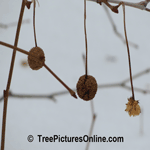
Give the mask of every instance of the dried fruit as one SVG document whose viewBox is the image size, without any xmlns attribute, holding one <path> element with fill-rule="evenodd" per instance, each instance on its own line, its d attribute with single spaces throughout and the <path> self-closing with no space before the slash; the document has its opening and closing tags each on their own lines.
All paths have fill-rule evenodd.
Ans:
<svg viewBox="0 0 150 150">
<path fill-rule="evenodd" d="M 45 58 L 43 50 L 39 47 L 33 47 L 29 52 L 28 59 L 28 63 L 31 69 L 36 70 L 38 70 L 43 67 L 45 60 Z"/>
<path fill-rule="evenodd" d="M 133 115 L 134 116 L 139 115 L 141 112 L 140 106 L 138 104 L 139 102 L 135 100 L 131 97 L 131 98 L 128 99 L 128 103 L 125 105 L 127 105 L 125 111 L 127 111 L 131 117 Z"/>
<path fill-rule="evenodd" d="M 88 76 L 84 75 L 80 77 L 78 82 L 76 86 L 78 95 L 80 98 L 86 101 L 88 101 L 94 98 L 97 91 L 97 84 L 96 80 L 93 76 L 87 75 Z"/>
</svg>

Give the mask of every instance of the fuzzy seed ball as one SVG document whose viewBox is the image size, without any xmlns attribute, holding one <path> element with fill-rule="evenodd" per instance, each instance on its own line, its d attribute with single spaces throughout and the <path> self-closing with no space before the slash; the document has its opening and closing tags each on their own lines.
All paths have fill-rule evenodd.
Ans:
<svg viewBox="0 0 150 150">
<path fill-rule="evenodd" d="M 43 50 L 39 47 L 33 47 L 29 52 L 29 54 L 32 54 L 30 55 L 28 55 L 28 63 L 31 69 L 36 70 L 38 70 L 43 67 L 44 61 L 45 63 L 45 58 Z"/>
<path fill-rule="evenodd" d="M 98 87 L 96 80 L 93 76 L 87 75 L 88 76 L 84 75 L 80 77 L 78 82 L 76 86 L 78 95 L 80 98 L 86 101 L 88 101 L 94 98 L 97 91 L 97 85 Z"/>
</svg>

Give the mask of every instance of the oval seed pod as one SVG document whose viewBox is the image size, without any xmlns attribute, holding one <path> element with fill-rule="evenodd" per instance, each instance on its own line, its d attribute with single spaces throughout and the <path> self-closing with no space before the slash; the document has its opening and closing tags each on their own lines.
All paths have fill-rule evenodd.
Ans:
<svg viewBox="0 0 150 150">
<path fill-rule="evenodd" d="M 97 91 L 97 85 L 98 87 L 96 80 L 93 76 L 87 75 L 88 76 L 84 75 L 80 77 L 78 82 L 76 86 L 78 95 L 80 98 L 86 101 L 92 100 L 94 98 Z"/>
<path fill-rule="evenodd" d="M 43 67 L 45 60 L 45 58 L 43 50 L 39 47 L 33 47 L 29 52 L 28 59 L 28 63 L 31 69 L 36 70 L 38 70 Z"/>
</svg>

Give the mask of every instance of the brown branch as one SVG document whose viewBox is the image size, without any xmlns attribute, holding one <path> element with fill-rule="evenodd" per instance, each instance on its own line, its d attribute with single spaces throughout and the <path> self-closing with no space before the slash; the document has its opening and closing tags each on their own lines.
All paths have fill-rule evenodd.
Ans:
<svg viewBox="0 0 150 150">
<path fill-rule="evenodd" d="M 150 90 L 144 90 L 140 88 L 134 87 L 134 91 L 140 92 L 144 94 L 148 94 L 149 93 L 150 95 Z M 120 86 L 126 89 L 131 90 L 131 87 L 130 87 L 126 85 L 122 85 Z"/>
<path fill-rule="evenodd" d="M 131 90 L 131 87 L 127 86 L 126 83 L 130 81 L 130 78 L 128 78 L 119 83 L 105 84 L 99 84 L 98 87 L 99 89 L 106 88 L 121 87 L 125 89 Z M 150 72 L 150 68 L 149 68 L 147 69 L 146 69 L 134 75 L 133 74 L 133 79 L 135 79 L 141 76 Z M 47 96 L 50 97 L 60 96 L 63 95 L 68 94 L 68 91 L 64 90 L 64 91 L 55 92 Z M 150 93 L 150 91 L 148 90 L 146 90 L 134 87 L 134 90 L 138 92 L 144 93 L 145 94 Z M 85 63 L 85 55 L 82 55 L 84 61 Z M 12 92 L 10 96 L 9 94 L 10 97 L 13 96 L 15 97 L 15 94 L 14 96 Z M 30 95 L 30 96 L 34 98 L 34 95 Z M 76 88 L 74 88 L 73 91 L 76 91 Z M 3 99 L 3 95 L 0 99 L 1 100 Z"/>
<path fill-rule="evenodd" d="M 29 52 L 26 51 L 22 49 L 12 45 L 8 44 L 4 42 L 0 41 L 0 45 L 2 45 L 12 49 L 16 49 L 15 50 L 25 54 L 28 55 L 29 55 Z M 34 55 L 33 54 L 33 56 L 34 56 Z"/>
<path fill-rule="evenodd" d="M 56 79 L 68 90 L 72 97 L 73 96 L 74 98 L 78 98 L 77 97 L 74 91 L 69 88 L 56 74 L 45 64 L 44 65 L 44 66 Z"/>
<path fill-rule="evenodd" d="M 109 19 L 111 24 L 113 28 L 114 33 L 121 39 L 124 44 L 126 44 L 126 42 L 124 38 L 121 34 L 122 33 L 119 33 L 115 24 L 112 17 L 111 16 L 110 12 L 109 12 L 107 7 L 104 5 L 102 5 L 108 17 L 108 19 Z M 134 43 L 129 41 L 129 45 L 133 46 L 134 48 L 138 48 L 138 45 Z"/>
<path fill-rule="evenodd" d="M 21 98 L 45 98 L 57 100 L 55 98 L 55 96 L 61 96 L 69 93 L 67 92 L 69 91 L 63 90 L 65 91 L 55 92 L 53 93 L 48 95 L 44 94 L 46 95 L 41 95 L 29 94 L 31 95 L 27 94 L 14 94 L 13 92 L 9 92 L 8 96 L 10 97 Z M 2 97 L 4 96 L 0 97 L 0 101 L 2 101 L 4 97 Z M 75 89 L 74 90 L 75 92 Z"/>
<path fill-rule="evenodd" d="M 49 99 L 57 97 L 55 96 L 60 96 L 68 94 L 68 91 L 66 90 L 62 91 L 58 91 L 50 94 L 45 95 L 47 94 L 43 95 L 38 95 L 32 94 L 34 95 L 30 94 L 31 95 L 23 94 L 13 94 L 13 92 L 10 92 L 12 93 L 8 95 L 9 97 L 22 98 L 41 98 L 39 97 L 43 98 L 47 98 Z M 129 90 L 131 90 L 131 87 L 121 83 L 116 83 L 112 84 L 99 84 L 98 87 L 99 89 L 110 88 L 119 87 Z M 150 90 L 146 90 L 139 88 L 134 87 L 134 91 L 135 91 L 145 94 L 150 94 Z M 2 101 L 4 97 L 2 95 L 0 98 L 0 101 Z M 74 89 L 71 90 L 76 91 L 75 87 Z"/>
<path fill-rule="evenodd" d="M 135 79 L 145 74 L 150 72 L 150 68 L 147 69 L 136 74 L 132 76 L 132 79 Z M 130 81 L 130 78 L 127 79 L 122 81 L 123 84 Z"/>
<path fill-rule="evenodd" d="M 9 74 L 8 80 L 7 84 L 6 91 L 4 89 L 4 100 L 3 115 L 2 127 L 1 142 L 1 150 L 4 150 L 5 140 L 5 135 L 6 121 L 7 107 L 8 99 L 8 95 L 10 87 L 12 77 L 14 64 L 15 60 L 16 53 L 16 49 L 13 50 L 13 51 L 11 63 Z M 19 18 L 18 25 L 16 33 L 16 37 L 15 40 L 14 45 L 16 48 L 18 43 L 19 37 L 19 35 L 22 22 L 24 12 L 25 6 L 25 2 L 26 1 L 22 0 L 22 4 Z"/>
<path fill-rule="evenodd" d="M 0 28 L 2 28 L 6 29 L 10 27 L 16 26 L 18 24 L 15 22 L 11 22 L 13 23 L 6 24 L 0 23 Z M 30 23 L 30 20 L 28 19 L 26 19 L 22 21 L 22 25 L 26 23 Z"/>
<path fill-rule="evenodd" d="M 8 96 L 14 98 L 12 97 L 19 98 L 39 98 L 37 99 L 42 98 L 46 98 L 50 99 L 55 102 L 56 102 L 56 99 L 53 97 L 55 96 L 43 94 L 39 95 L 41 94 L 32 94 L 34 95 L 26 94 L 15 94 L 12 92 L 10 90 Z M 4 97 L 2 96 L 0 99 L 0 101 L 2 101 Z"/>
<path fill-rule="evenodd" d="M 77 97 L 74 91 L 69 88 L 55 73 L 44 63 L 43 65 L 56 79 L 68 90 L 72 97 L 73 96 L 74 98 L 78 98 Z M 4 45 L 5 46 L 13 49 L 14 48 L 20 52 L 21 52 L 27 55 L 33 55 L 34 58 L 35 57 L 37 56 L 34 56 L 34 54 L 32 54 L 22 49 L 15 46 L 13 46 L 9 44 L 5 43 L 1 41 L 0 40 L 0 45 Z"/>
<path fill-rule="evenodd" d="M 93 136 L 92 135 L 93 130 L 95 121 L 96 120 L 96 116 L 94 106 L 93 100 L 91 100 L 90 103 L 91 107 L 92 119 L 92 120 L 89 133 L 89 137 Z M 82 56 L 84 64 L 86 63 L 86 58 L 84 54 Z M 90 145 L 89 140 L 86 145 L 86 150 L 90 149 L 89 148 L 89 143 Z"/>
<path fill-rule="evenodd" d="M 100 4 L 103 2 L 107 3 L 105 2 L 107 2 L 109 8 L 110 3 L 109 5 L 108 2 L 118 4 L 121 2 L 123 2 L 125 6 L 129 6 L 135 8 L 143 10 L 150 12 L 150 9 L 146 8 L 147 5 L 150 1 L 148 0 L 142 1 L 138 3 L 129 2 L 123 1 L 119 0 L 121 1 L 117 0 L 87 0 L 90 1 L 96 2 Z M 111 10 L 111 7 L 110 8 Z"/>
<path fill-rule="evenodd" d="M 89 135 L 87 136 L 91 137 L 92 135 L 93 130 L 95 121 L 96 119 L 96 114 L 93 114 L 92 120 L 90 128 Z M 88 140 L 86 147 L 86 149 L 84 150 L 88 150 L 89 148 L 89 146 L 90 142 Z M 92 102 L 94 100 L 91 100 L 91 104 Z"/>
<path fill-rule="evenodd" d="M 143 108 L 141 108 L 141 113 L 140 118 L 139 122 L 140 120 L 140 135 L 142 136 L 144 133 L 144 123 L 143 118 L 144 120 L 143 113 Z"/>
<path fill-rule="evenodd" d="M 11 92 L 10 91 L 8 95 L 9 97 L 24 98 L 38 98 L 38 96 L 40 97 L 41 96 L 41 98 L 54 98 L 56 96 L 61 96 L 69 93 L 68 92 L 68 91 L 65 90 L 63 91 L 56 92 L 46 95 L 32 95 L 33 94 L 29 95 L 15 94 Z M 108 88 L 119 87 L 129 90 L 131 90 L 131 87 L 125 84 L 130 81 L 130 78 L 129 78 L 125 80 L 123 80 L 123 81 L 119 83 L 105 84 L 99 84 L 98 87 L 99 89 Z M 133 79 L 135 79 L 141 76 L 150 72 L 150 68 L 147 69 L 138 73 L 133 76 Z M 146 90 L 139 88 L 134 87 L 134 90 L 138 92 L 140 92 L 144 94 L 150 94 L 150 90 Z M 83 56 L 83 60 L 85 61 L 85 55 L 81 55 Z M 0 101 L 5 97 L 2 97 L 4 96 L 0 97 Z M 76 91 L 76 88 L 73 88 L 75 89 L 71 89 L 74 91 Z"/>
<path fill-rule="evenodd" d="M 108 4 L 108 0 L 93 0 L 96 2 L 100 4 L 101 5 L 103 3 L 115 13 L 118 13 L 118 7 L 121 5 L 112 6 L 109 2 Z"/>
<path fill-rule="evenodd" d="M 128 90 L 131 90 L 131 87 L 127 86 L 126 83 L 130 81 L 130 78 L 129 78 L 125 80 L 123 80 L 123 81 L 119 83 L 105 84 L 99 84 L 98 87 L 99 89 L 106 88 L 120 87 Z M 33 94 L 26 96 L 28 95 L 23 94 L 25 95 L 19 94 L 13 94 L 11 91 L 10 93 L 12 94 L 8 94 L 9 97 L 24 98 L 39 98 L 37 97 L 41 95 L 31 95 Z M 69 91 L 64 90 L 64 91 L 55 92 L 51 94 L 47 95 L 42 95 L 46 97 L 44 98 L 54 98 L 56 96 L 61 96 L 69 93 L 67 92 Z M 135 79 L 141 76 L 150 72 L 150 68 L 147 69 L 138 73 L 133 76 L 133 79 Z M 134 90 L 138 92 L 140 92 L 144 94 L 150 94 L 150 90 L 146 90 L 139 88 L 134 87 Z M 81 55 L 83 56 L 83 60 L 85 61 L 85 55 Z M 0 97 L 0 101 L 5 97 L 2 97 L 4 96 Z M 76 91 L 76 88 L 73 88 L 75 89 L 71 89 L 74 91 Z"/>
<path fill-rule="evenodd" d="M 121 83 L 113 83 L 111 84 L 100 84 L 99 83 L 98 88 L 108 88 L 121 86 Z"/>
</svg>

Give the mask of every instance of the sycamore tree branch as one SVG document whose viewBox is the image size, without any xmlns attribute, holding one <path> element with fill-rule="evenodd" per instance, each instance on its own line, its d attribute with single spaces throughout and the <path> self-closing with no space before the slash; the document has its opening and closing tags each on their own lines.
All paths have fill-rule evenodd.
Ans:
<svg viewBox="0 0 150 150">
<path fill-rule="evenodd" d="M 115 34 L 121 39 L 124 44 L 126 44 L 126 42 L 122 34 L 118 32 L 120 31 L 117 30 L 117 27 L 111 15 L 109 10 L 108 9 L 106 5 L 102 5 L 108 17 L 108 19 L 109 19 L 112 26 Z M 129 45 L 137 49 L 138 47 L 138 45 L 130 41 L 129 40 Z"/>
<path fill-rule="evenodd" d="M 55 97 L 57 96 L 61 96 L 69 93 L 68 92 L 67 90 L 63 90 L 65 91 L 60 91 L 49 94 L 42 95 L 36 94 L 38 95 L 34 94 L 29 94 L 31 95 L 25 94 L 15 94 L 11 91 L 10 90 L 8 95 L 9 97 L 20 98 L 46 98 L 50 99 L 55 102 L 56 102 L 56 101 Z M 104 84 L 100 84 L 98 85 L 98 89 L 106 88 L 110 88 L 119 87 L 129 90 L 131 90 L 131 87 L 127 85 L 126 84 L 131 80 L 128 78 L 120 82 L 116 83 Z M 145 70 L 138 73 L 134 75 L 133 76 L 133 80 L 144 75 L 144 74 L 148 74 L 150 72 L 150 68 L 146 69 Z M 146 94 L 150 94 L 150 90 L 143 89 L 135 87 L 134 86 L 134 90 L 141 93 Z M 2 97 L 4 96 L 0 97 L 0 102 L 2 101 L 4 97 Z M 73 91 L 76 91 L 76 88 L 74 88 Z"/>
<path fill-rule="evenodd" d="M 150 0 L 140 1 L 142 2 L 136 3 L 123 1 L 117 0 L 107 0 L 107 2 L 113 3 L 116 4 L 120 4 L 118 3 L 123 2 L 125 6 L 128 6 L 143 10 L 148 11 L 150 11 L 150 9 L 146 8 L 147 5 L 150 1 Z M 86 1 L 91 1 L 99 3 L 100 1 L 101 3 L 105 0 L 88 0 Z"/>
<path fill-rule="evenodd" d="M 6 24 L 0 23 L 0 28 L 6 29 L 10 27 L 13 27 L 17 25 L 17 22 L 14 22 Z M 22 24 L 29 23 L 30 23 L 30 19 L 26 19 L 22 21 Z"/>
</svg>

